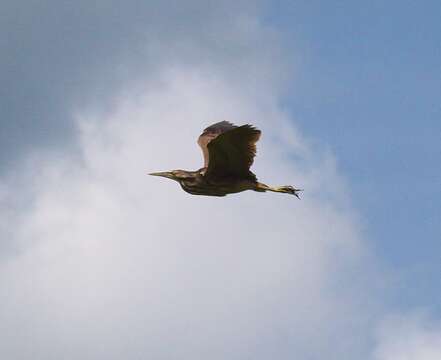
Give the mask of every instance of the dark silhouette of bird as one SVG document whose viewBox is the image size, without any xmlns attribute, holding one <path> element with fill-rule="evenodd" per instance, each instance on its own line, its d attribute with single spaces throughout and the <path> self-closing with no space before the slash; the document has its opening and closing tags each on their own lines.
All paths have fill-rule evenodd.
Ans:
<svg viewBox="0 0 441 360">
<path fill-rule="evenodd" d="M 299 198 L 298 192 L 302 190 L 289 186 L 272 187 L 258 182 L 255 174 L 250 171 L 256 152 L 256 142 L 260 139 L 261 131 L 250 125 L 237 126 L 227 121 L 222 121 L 207 127 L 199 137 L 198 142 L 202 150 L 204 158 L 204 167 L 194 171 L 176 170 L 165 172 L 159 172 L 148 174 L 151 175 L 165 177 L 179 182 L 184 191 L 195 195 L 224 196 L 228 194 L 241 192 L 247 190 L 253 190 L 259 192 L 264 192 L 268 191 L 291 194 Z"/>
</svg>

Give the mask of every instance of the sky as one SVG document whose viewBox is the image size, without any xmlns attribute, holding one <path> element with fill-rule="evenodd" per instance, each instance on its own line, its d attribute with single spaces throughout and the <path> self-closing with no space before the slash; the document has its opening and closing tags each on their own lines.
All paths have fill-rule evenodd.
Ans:
<svg viewBox="0 0 441 360">
<path fill-rule="evenodd" d="M 9 359 L 287 359 L 435 360 L 441 357 L 440 223 L 441 205 L 441 168 L 436 164 L 441 154 L 440 96 L 441 91 L 440 4 L 434 1 L 340 2 L 310 1 L 145 1 L 6 1 L 0 4 L 0 106 L 2 110 L 0 140 L 0 356 Z M 183 192 L 174 182 L 146 176 L 148 172 L 175 169 L 198 169 L 203 159 L 195 140 L 203 128 L 224 118 L 238 124 L 251 123 L 263 130 L 253 170 L 265 184 L 291 184 L 304 189 L 302 201 L 285 195 L 247 192 L 222 198 L 196 197 Z"/>
</svg>

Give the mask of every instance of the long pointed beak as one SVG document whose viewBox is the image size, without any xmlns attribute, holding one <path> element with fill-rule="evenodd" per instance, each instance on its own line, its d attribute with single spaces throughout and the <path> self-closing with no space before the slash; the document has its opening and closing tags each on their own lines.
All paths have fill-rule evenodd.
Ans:
<svg viewBox="0 0 441 360">
<path fill-rule="evenodd" d="M 171 179 L 174 179 L 174 177 L 172 173 L 170 172 L 157 172 L 153 173 L 149 173 L 148 175 L 157 176 L 163 177 Z"/>
</svg>

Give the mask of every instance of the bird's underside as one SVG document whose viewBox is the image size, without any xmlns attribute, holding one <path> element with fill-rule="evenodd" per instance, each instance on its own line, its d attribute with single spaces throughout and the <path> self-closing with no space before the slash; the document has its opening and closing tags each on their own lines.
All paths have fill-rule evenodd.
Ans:
<svg viewBox="0 0 441 360">
<path fill-rule="evenodd" d="M 228 194 L 236 193 L 248 190 L 256 190 L 257 182 L 246 179 L 235 178 L 215 179 L 210 179 L 204 176 L 204 167 L 201 171 L 200 176 L 191 179 L 183 180 L 181 183 L 182 188 L 187 192 L 195 195 L 224 196 Z"/>
<path fill-rule="evenodd" d="M 163 176 L 178 181 L 185 192 L 195 195 L 222 196 L 247 190 L 252 190 L 260 192 L 270 191 L 293 194 L 298 197 L 299 190 L 291 186 L 271 187 L 257 181 L 255 174 L 250 171 L 256 152 L 256 142 L 260 139 L 261 131 L 250 125 L 237 126 L 223 120 L 205 129 L 198 139 L 198 143 L 202 149 L 204 160 L 204 167 L 196 171 L 175 170 L 170 172 L 153 173 L 150 175 Z"/>
</svg>

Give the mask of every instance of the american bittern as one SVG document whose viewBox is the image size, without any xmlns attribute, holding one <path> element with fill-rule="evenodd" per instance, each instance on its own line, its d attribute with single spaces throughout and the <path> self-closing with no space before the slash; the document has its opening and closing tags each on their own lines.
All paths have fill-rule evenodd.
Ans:
<svg viewBox="0 0 441 360">
<path fill-rule="evenodd" d="M 291 194 L 299 198 L 298 192 L 302 190 L 289 186 L 272 187 L 257 181 L 256 175 L 249 170 L 253 162 L 256 152 L 256 143 L 260 137 L 261 131 L 250 125 L 236 126 L 226 121 L 222 121 L 205 129 L 198 139 L 198 143 L 202 149 L 204 160 L 204 167 L 196 171 L 175 170 L 167 172 L 150 173 L 150 175 L 165 177 L 179 182 L 184 191 L 195 195 L 224 196 L 228 194 L 241 192 L 247 190 L 253 190 L 259 192 L 264 192 L 268 191 Z"/>
</svg>

